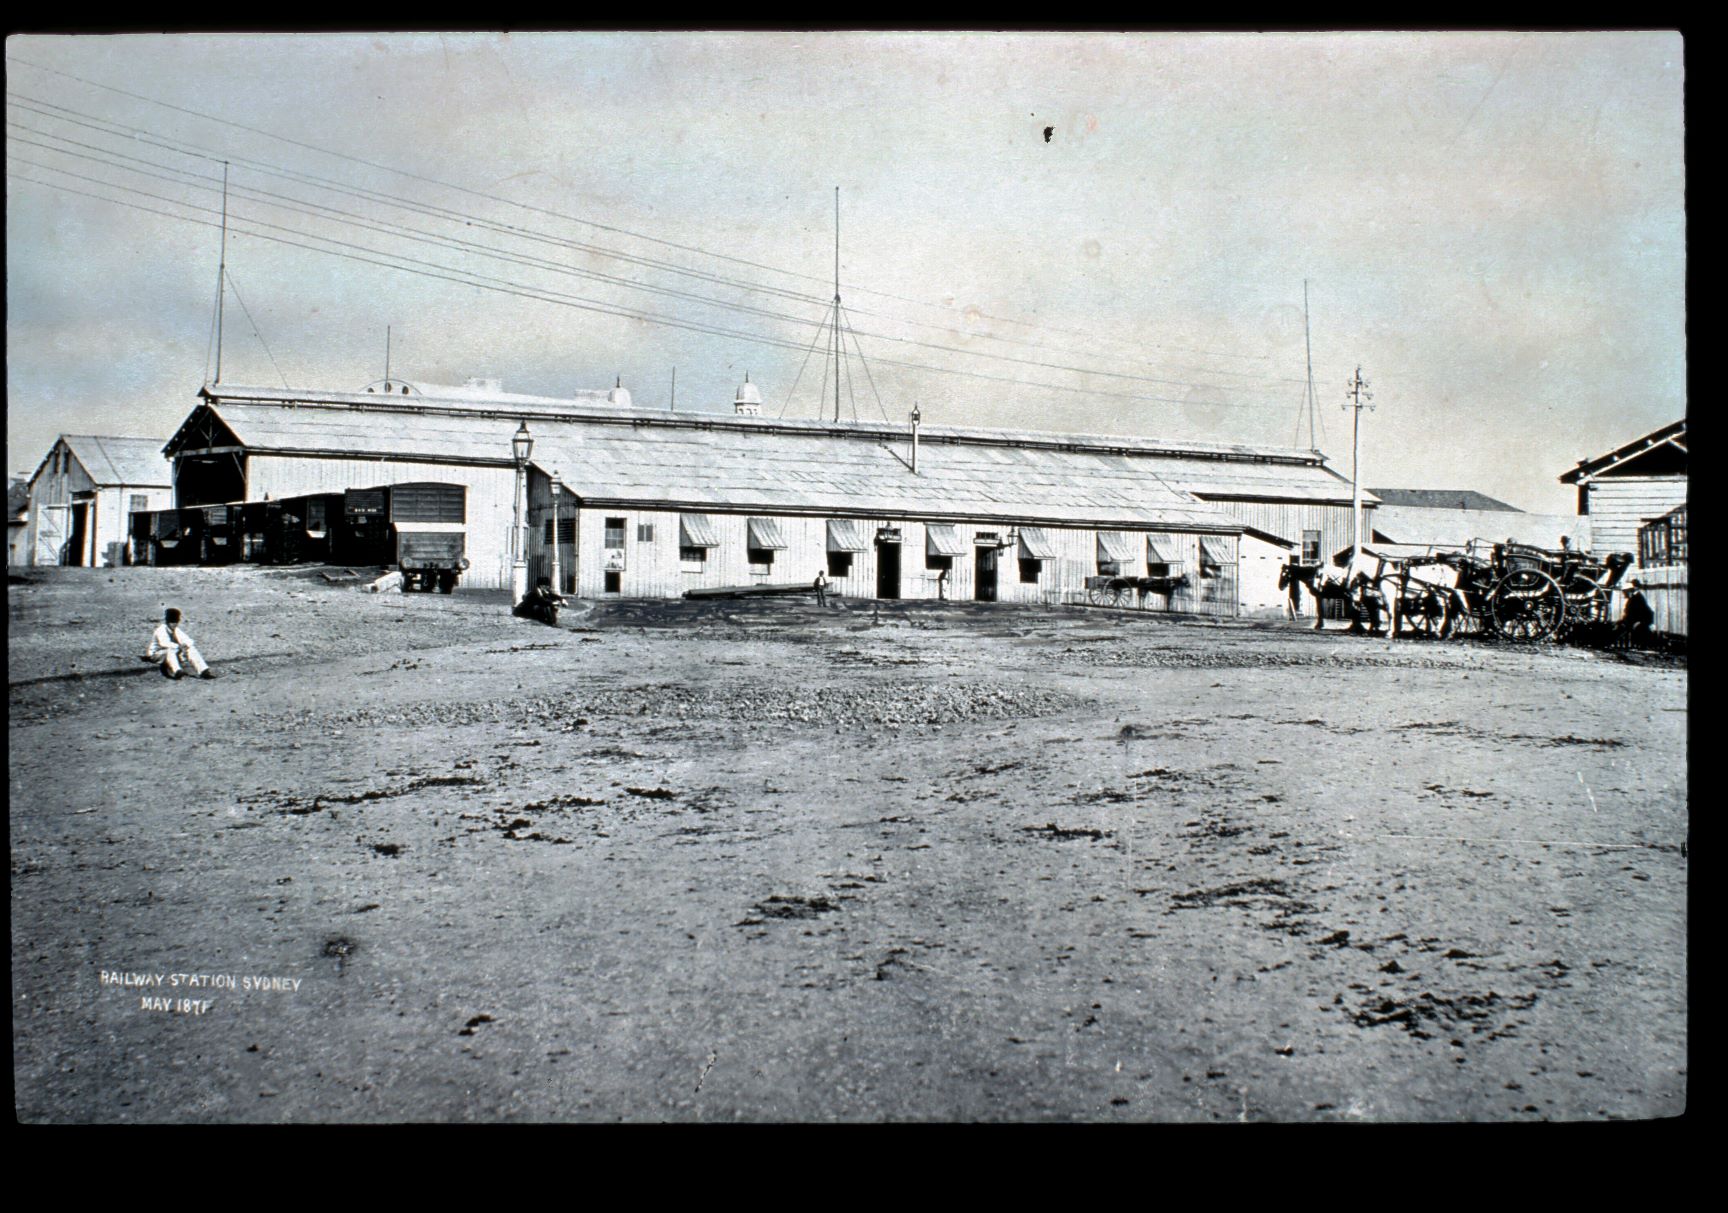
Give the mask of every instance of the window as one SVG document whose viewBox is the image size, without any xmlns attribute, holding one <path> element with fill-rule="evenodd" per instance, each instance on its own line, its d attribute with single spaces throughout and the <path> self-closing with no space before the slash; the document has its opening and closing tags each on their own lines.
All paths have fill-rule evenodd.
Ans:
<svg viewBox="0 0 1728 1213">
<path fill-rule="evenodd" d="M 148 510 L 148 496 L 143 494 L 132 494 L 129 498 L 129 512 L 144 512 Z"/>
<path fill-rule="evenodd" d="M 1105 576 L 1121 576 L 1121 562 L 1101 559 L 1098 563 L 1099 574 Z"/>
<path fill-rule="evenodd" d="M 931 570 L 942 570 L 951 571 L 952 567 L 953 557 L 934 555 L 927 552 L 926 557 L 926 569 Z"/>
<path fill-rule="evenodd" d="M 1321 532 L 1317 530 L 1303 530 L 1302 535 L 1302 551 L 1301 562 L 1305 565 L 1316 565 L 1321 563 Z"/>
<path fill-rule="evenodd" d="M 850 576 L 853 562 L 853 553 L 849 551 L 828 551 L 827 556 L 827 572 L 829 576 L 836 577 Z"/>
<path fill-rule="evenodd" d="M 638 542 L 647 543 L 652 543 L 654 540 L 654 524 L 650 523 L 641 523 L 637 525 L 636 538 Z"/>
<path fill-rule="evenodd" d="M 1037 583 L 1040 579 L 1043 561 L 1039 559 L 1019 558 L 1019 566 L 1020 582 L 1025 583 Z"/>
<path fill-rule="evenodd" d="M 705 572 L 706 566 L 707 548 L 701 546 L 681 545 L 679 551 L 682 571 L 698 573 Z"/>
<path fill-rule="evenodd" d="M 558 521 L 558 542 L 563 545 L 575 545 L 575 519 L 560 517 Z M 549 545 L 552 543 L 552 520 L 549 516 L 544 522 L 543 531 L 543 542 Z"/>
<path fill-rule="evenodd" d="M 605 519 L 604 542 L 603 547 L 610 549 L 623 549 L 625 542 L 626 519 L 609 517 Z"/>
<path fill-rule="evenodd" d="M 604 592 L 611 594 L 621 593 L 621 573 L 616 571 L 609 571 L 604 573 Z"/>
<path fill-rule="evenodd" d="M 775 552 L 773 549 L 757 548 L 747 548 L 748 559 L 753 573 L 765 573 L 770 572 L 774 563 Z"/>
</svg>

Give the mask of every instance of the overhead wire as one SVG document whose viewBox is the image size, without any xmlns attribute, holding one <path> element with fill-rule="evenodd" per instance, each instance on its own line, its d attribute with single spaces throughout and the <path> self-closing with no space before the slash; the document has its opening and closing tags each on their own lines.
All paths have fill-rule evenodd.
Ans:
<svg viewBox="0 0 1728 1213">
<path fill-rule="evenodd" d="M 300 214 L 324 212 L 360 228 L 447 247 L 457 247 L 502 260 L 642 291 L 804 326 L 823 324 L 803 317 L 662 286 L 510 252 L 486 245 L 366 216 L 268 190 L 235 185 L 234 192 Z M 1169 386 L 1223 390 L 1223 386 L 1015 357 L 868 331 L 867 337 L 938 351 L 1058 371 Z M 126 155 L 10 122 L 11 126 L 102 153 L 69 151 L 26 138 L 17 139 L 19 143 L 86 160 L 176 184 L 185 184 L 159 173 L 112 163 L 104 157 L 110 156 L 197 181 L 214 182 L 216 178 Z M 214 189 L 214 184 L 197 188 Z"/>
<path fill-rule="evenodd" d="M 664 240 L 659 238 L 575 216 L 456 185 L 401 169 L 352 156 L 259 129 L 184 107 L 174 105 L 98 82 L 22 60 L 14 60 L 24 65 L 67 77 L 95 87 L 111 91 L 169 109 L 223 125 L 230 126 L 316 152 L 446 188 L 509 205 L 659 244 L 704 256 L 712 257 L 811 281 L 825 281 L 812 275 L 783 269 L 692 246 Z M 606 256 L 616 256 L 670 272 L 686 274 L 748 290 L 758 290 L 801 298 L 808 302 L 818 301 L 818 297 L 759 284 L 741 283 L 669 263 L 640 258 L 636 255 L 601 249 L 596 246 L 587 246 L 587 250 Z M 158 146 L 187 155 L 197 155 L 214 160 L 218 158 L 206 149 L 197 149 L 195 145 L 185 145 L 196 149 L 191 151 L 167 146 L 168 143 L 184 143 L 184 141 L 170 139 L 165 143 L 153 132 L 100 118 L 72 108 L 30 97 L 21 93 L 9 93 L 7 96 L 87 118 L 111 126 L 156 140 Z M 918 321 L 855 309 L 860 314 L 871 315 L 904 323 L 936 328 L 951 334 L 1032 346 L 1039 348 L 1053 348 L 1041 343 L 1023 341 L 991 334 L 969 334 L 950 327 L 938 326 Z M 1093 341 L 1098 340 L 1098 334 L 1016 320 L 973 309 L 980 317 L 1018 326 L 1066 334 Z M 440 212 L 453 217 L 462 214 L 445 208 L 418 203 L 406 203 L 398 198 L 368 190 L 362 192 L 388 201 L 392 204 Z M 1266 360 L 1265 356 L 1236 354 L 1219 351 L 1212 351 L 1191 347 L 1170 346 L 1147 342 L 1158 348 L 1182 349 L 1212 357 L 1227 357 Z M 928 307 L 941 307 L 921 300 L 912 299 L 862 287 L 849 287 L 849 289 Z M 327 188 L 336 188 L 354 193 L 354 187 L 341 183 L 334 183 L 313 174 L 287 170 L 295 176 L 315 181 Z M 1252 372 L 1231 371 L 1220 368 L 1184 368 L 1198 373 L 1265 378 Z M 281 174 L 282 166 L 265 167 L 268 162 L 249 161 L 245 158 L 228 154 L 225 158 L 252 165 L 263 171 L 272 171 Z M 537 235 L 511 225 L 487 224 L 532 239 Z M 1140 358 L 1128 358 L 1122 355 L 1093 354 L 1122 361 L 1135 361 L 1145 365 L 1152 365 Z M 23 108 L 30 109 L 31 105 L 26 104 Z M 59 117 L 49 113 L 48 117 Z M 561 244 L 568 241 L 556 240 Z M 541 236 L 542 239 L 556 239 Z M 78 125 L 90 125 L 82 122 Z"/>
<path fill-rule="evenodd" d="M 603 304 L 585 298 L 407 256 L 388 252 L 251 218 L 246 222 L 371 255 L 339 252 L 264 232 L 235 228 L 231 221 L 230 232 L 354 261 L 503 294 L 549 302 L 581 310 L 795 351 L 801 345 L 764 335 Z M 1125 392 L 1021 379 L 1004 375 L 890 358 L 877 358 L 882 365 L 1054 391 L 1128 400 L 1185 405 L 1189 401 L 1146 393 Z M 19 174 L 16 179 L 165 217 L 214 228 L 218 224 Z M 216 211 L 145 191 L 25 160 L 32 165 L 71 177 L 210 214 Z M 1224 407 L 1263 407 L 1266 401 L 1215 401 Z"/>
</svg>

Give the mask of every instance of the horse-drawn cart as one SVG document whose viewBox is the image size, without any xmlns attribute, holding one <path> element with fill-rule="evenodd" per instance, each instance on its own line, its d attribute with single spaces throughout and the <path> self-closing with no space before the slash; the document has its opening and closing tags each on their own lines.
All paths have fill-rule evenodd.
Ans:
<svg viewBox="0 0 1728 1213">
<path fill-rule="evenodd" d="M 1084 581 L 1086 600 L 1091 605 L 1145 610 L 1150 609 L 1149 596 L 1155 594 L 1163 596 L 1165 600 L 1178 589 L 1189 584 L 1185 573 L 1173 571 L 1165 576 L 1100 575 L 1087 577 Z"/>
<path fill-rule="evenodd" d="M 1443 552 L 1406 559 L 1382 590 L 1396 595 L 1401 615 L 1417 634 L 1445 637 L 1470 629 L 1498 638 L 1523 642 L 1552 640 L 1606 626 L 1610 620 L 1612 591 L 1632 559 L 1622 552 L 1597 561 L 1584 552 L 1568 548 L 1555 551 L 1519 544 L 1493 544 L 1484 557 L 1484 543 L 1472 543 L 1462 552 Z"/>
</svg>

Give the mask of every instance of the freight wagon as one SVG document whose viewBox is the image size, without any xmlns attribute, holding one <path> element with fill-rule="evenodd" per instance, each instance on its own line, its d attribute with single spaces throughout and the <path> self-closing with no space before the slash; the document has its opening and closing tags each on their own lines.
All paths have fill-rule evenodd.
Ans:
<svg viewBox="0 0 1728 1213">
<path fill-rule="evenodd" d="M 404 591 L 451 593 L 470 563 L 466 556 L 466 485 L 449 483 L 419 482 L 350 490 L 343 494 L 344 527 L 336 559 L 339 563 L 391 566 L 402 572 Z"/>
</svg>

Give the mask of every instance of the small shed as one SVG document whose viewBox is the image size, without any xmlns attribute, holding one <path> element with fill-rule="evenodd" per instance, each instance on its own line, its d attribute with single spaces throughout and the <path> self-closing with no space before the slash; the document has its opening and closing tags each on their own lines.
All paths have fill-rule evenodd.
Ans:
<svg viewBox="0 0 1728 1213">
<path fill-rule="evenodd" d="M 28 482 L 27 562 L 33 565 L 118 566 L 128 562 L 131 512 L 163 509 L 173 504 L 172 472 L 160 439 L 83 435 L 61 435 Z"/>
<path fill-rule="evenodd" d="M 1578 514 L 1589 516 L 1593 550 L 1599 553 L 1620 552 L 1637 553 L 1640 528 L 1686 502 L 1688 490 L 1688 446 L 1687 423 L 1684 418 L 1649 433 L 1603 455 L 1579 461 L 1576 467 L 1560 476 L 1560 481 L 1578 488 Z"/>
</svg>

